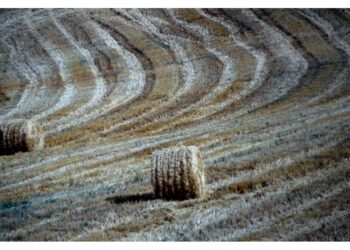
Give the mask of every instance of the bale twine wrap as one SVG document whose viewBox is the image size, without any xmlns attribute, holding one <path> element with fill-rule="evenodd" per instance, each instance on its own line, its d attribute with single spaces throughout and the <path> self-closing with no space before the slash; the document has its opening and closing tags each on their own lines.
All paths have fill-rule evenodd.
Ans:
<svg viewBox="0 0 350 250">
<path fill-rule="evenodd" d="M 193 146 L 186 147 L 185 145 L 180 147 L 175 147 L 153 152 L 152 158 L 151 179 L 155 197 L 167 199 L 184 199 L 199 198 L 204 195 L 204 183 L 205 185 L 204 171 L 201 153 L 197 147 Z"/>
<path fill-rule="evenodd" d="M 0 123 L 0 155 L 9 154 L 13 154 L 22 151 L 22 152 L 31 151 L 43 148 L 44 144 L 42 133 L 42 129 L 41 125 L 36 122 L 30 120 L 20 119 L 15 119 Z"/>
</svg>

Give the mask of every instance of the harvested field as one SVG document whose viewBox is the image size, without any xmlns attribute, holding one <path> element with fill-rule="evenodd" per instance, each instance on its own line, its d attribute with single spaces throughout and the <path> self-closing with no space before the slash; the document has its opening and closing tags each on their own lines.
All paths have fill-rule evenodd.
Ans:
<svg viewBox="0 0 350 250">
<path fill-rule="evenodd" d="M 350 240 L 350 10 L 320 9 L 208 9 L 9 9 L 0 11 L 0 124 L 16 119 L 28 119 L 42 125 L 41 137 L 45 138 L 44 149 L 0 155 L 0 240 L 109 241 L 181 241 L 185 240 L 208 241 L 269 240 Z M 161 149 L 196 145 L 202 154 L 205 177 L 205 196 L 197 199 L 165 200 L 153 196 L 152 177 L 152 153 Z"/>
</svg>

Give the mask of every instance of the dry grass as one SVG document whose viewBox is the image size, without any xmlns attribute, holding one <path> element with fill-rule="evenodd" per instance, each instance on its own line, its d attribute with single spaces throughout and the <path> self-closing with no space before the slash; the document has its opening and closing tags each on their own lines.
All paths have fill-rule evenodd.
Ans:
<svg viewBox="0 0 350 250">
<path fill-rule="evenodd" d="M 349 155 L 350 103 L 349 66 L 350 46 L 345 27 L 349 27 L 350 11 L 340 10 L 172 9 L 75 9 L 35 10 L 20 9 L 0 11 L 0 28 L 4 36 L 0 43 L 0 102 L 1 144 L 0 169 L 0 240 L 126 240 L 130 241 L 237 240 L 349 240 L 350 190 Z M 31 135 L 36 134 L 45 137 L 45 150 L 34 150 L 40 148 Z M 31 120 L 11 121 L 17 117 Z"/>
</svg>

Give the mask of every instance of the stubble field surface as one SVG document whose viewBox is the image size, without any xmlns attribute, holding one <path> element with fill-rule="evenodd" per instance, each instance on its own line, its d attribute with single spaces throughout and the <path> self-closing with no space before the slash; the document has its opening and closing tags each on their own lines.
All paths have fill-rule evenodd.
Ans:
<svg viewBox="0 0 350 250">
<path fill-rule="evenodd" d="M 121 240 L 125 241 L 192 240 L 206 241 L 257 240 L 350 240 L 350 10 L 209 9 L 17 9 L 0 11 L 0 121 L 15 119 L 30 119 L 42 124 L 46 147 L 41 150 L 0 156 L 0 240 Z M 200 147 L 205 167 L 206 196 L 200 199 L 168 201 L 152 198 L 151 175 L 151 155 L 153 151 L 180 145 Z"/>
</svg>

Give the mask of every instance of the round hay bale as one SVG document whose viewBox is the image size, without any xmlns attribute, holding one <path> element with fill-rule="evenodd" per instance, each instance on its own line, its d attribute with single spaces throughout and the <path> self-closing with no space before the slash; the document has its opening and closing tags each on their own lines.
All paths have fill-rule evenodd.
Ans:
<svg viewBox="0 0 350 250">
<path fill-rule="evenodd" d="M 176 147 L 164 149 L 165 150 L 155 151 L 152 155 L 151 179 L 155 197 L 167 199 L 186 199 L 199 198 L 204 195 L 204 189 L 205 181 L 203 164 L 201 154 L 198 148 L 194 146 L 182 146 L 180 147 Z"/>
<path fill-rule="evenodd" d="M 42 133 L 42 129 L 41 125 L 36 122 L 30 120 L 18 119 L 14 119 L 0 124 L 0 155 L 9 154 L 13 154 L 21 151 L 23 152 L 37 150 L 43 148 L 44 144 Z"/>
</svg>

